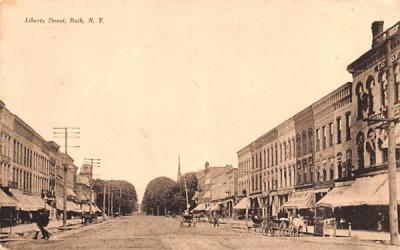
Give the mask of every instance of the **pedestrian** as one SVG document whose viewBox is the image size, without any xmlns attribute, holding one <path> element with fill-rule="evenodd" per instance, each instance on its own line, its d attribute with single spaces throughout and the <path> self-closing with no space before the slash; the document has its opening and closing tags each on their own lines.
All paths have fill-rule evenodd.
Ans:
<svg viewBox="0 0 400 250">
<path fill-rule="evenodd" d="M 218 216 L 215 212 L 214 214 L 214 219 L 213 217 L 214 221 L 214 227 L 218 226 L 219 228 L 218 217 Z"/>
<path fill-rule="evenodd" d="M 50 238 L 50 234 L 46 229 L 45 227 L 48 225 L 49 221 L 49 216 L 46 210 L 44 209 L 39 209 L 38 212 L 39 212 L 37 218 L 36 223 L 39 229 L 42 234 L 42 238 L 40 239 L 44 239 L 48 240 Z M 34 239 L 37 239 L 39 232 L 40 231 L 37 231 L 34 237 Z"/>
</svg>

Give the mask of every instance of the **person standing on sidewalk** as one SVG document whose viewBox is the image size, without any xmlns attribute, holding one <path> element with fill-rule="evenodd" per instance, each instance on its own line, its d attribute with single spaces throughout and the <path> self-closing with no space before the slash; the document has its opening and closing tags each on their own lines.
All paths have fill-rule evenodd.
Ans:
<svg viewBox="0 0 400 250">
<path fill-rule="evenodd" d="M 42 239 L 46 239 L 46 240 L 50 238 L 50 234 L 46 229 L 45 227 L 48 225 L 49 221 L 49 216 L 45 209 L 39 209 L 39 214 L 38 214 L 36 223 L 39 229 L 42 234 Z M 40 231 L 37 231 L 35 236 L 34 239 L 37 239 L 39 232 Z"/>
<path fill-rule="evenodd" d="M 214 227 L 218 226 L 219 228 L 218 217 L 217 213 L 214 212 L 214 219 L 213 217 L 214 221 Z"/>
</svg>

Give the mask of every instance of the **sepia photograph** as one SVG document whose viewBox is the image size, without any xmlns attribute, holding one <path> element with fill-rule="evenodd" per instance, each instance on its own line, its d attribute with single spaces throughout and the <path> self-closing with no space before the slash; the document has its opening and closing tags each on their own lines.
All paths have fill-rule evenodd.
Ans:
<svg viewBox="0 0 400 250">
<path fill-rule="evenodd" d="M 400 3 L 396 0 L 168 0 L 0 0 L 0 250 L 27 249 L 222 249 L 326 249 L 374 249 L 400 249 Z"/>
</svg>

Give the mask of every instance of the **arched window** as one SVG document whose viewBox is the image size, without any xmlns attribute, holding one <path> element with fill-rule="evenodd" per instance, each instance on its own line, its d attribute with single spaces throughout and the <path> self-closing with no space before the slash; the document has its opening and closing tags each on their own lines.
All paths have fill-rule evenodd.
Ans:
<svg viewBox="0 0 400 250">
<path fill-rule="evenodd" d="M 383 106 L 387 106 L 387 81 L 386 72 L 384 71 L 379 74 L 379 81 L 381 89 L 381 105 Z"/>
<path fill-rule="evenodd" d="M 394 70 L 395 86 L 395 98 L 396 102 L 400 101 L 400 65 L 396 65 Z"/>
<path fill-rule="evenodd" d="M 327 179 L 327 172 L 325 168 L 323 170 L 323 181 L 326 181 Z"/>
</svg>

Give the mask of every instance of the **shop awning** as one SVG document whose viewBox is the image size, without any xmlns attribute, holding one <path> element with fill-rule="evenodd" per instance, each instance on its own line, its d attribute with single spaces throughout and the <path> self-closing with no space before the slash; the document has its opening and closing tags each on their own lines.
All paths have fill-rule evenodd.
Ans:
<svg viewBox="0 0 400 250">
<path fill-rule="evenodd" d="M 75 192 L 70 188 L 67 188 L 67 195 L 70 196 L 76 197 L 77 196 Z"/>
<path fill-rule="evenodd" d="M 67 199 L 66 210 L 69 211 L 78 212 L 82 212 L 82 211 L 78 205 L 71 201 L 68 201 Z M 56 200 L 56 208 L 59 210 L 64 211 L 64 201 L 62 197 L 57 197 Z"/>
<path fill-rule="evenodd" d="M 14 200 L 0 189 L 0 207 L 15 207 L 17 206 L 17 202 Z"/>
<path fill-rule="evenodd" d="M 205 203 L 201 203 L 197 205 L 193 210 L 194 211 L 205 211 L 206 209 L 206 204 Z"/>
<path fill-rule="evenodd" d="M 11 194 L 12 192 L 13 197 L 17 202 L 17 208 L 18 208 L 24 211 L 35 211 L 41 208 L 45 208 L 45 201 L 38 196 L 32 195 L 26 195 L 21 191 L 17 189 L 10 189 Z"/>
<path fill-rule="evenodd" d="M 244 197 L 239 203 L 234 206 L 234 209 L 247 209 L 249 208 L 249 204 L 248 199 L 247 197 Z"/>
<path fill-rule="evenodd" d="M 295 194 L 291 197 L 289 197 L 289 201 L 282 205 L 283 208 L 296 209 L 301 209 L 313 207 L 315 205 L 314 198 L 314 193 L 310 192 L 299 192 L 297 193 L 293 193 Z"/>
<path fill-rule="evenodd" d="M 220 210 L 219 207 L 218 203 L 212 203 L 210 206 L 210 211 L 213 211 Z"/>
<path fill-rule="evenodd" d="M 85 212 L 89 212 L 90 209 L 88 205 L 84 204 L 83 204 L 81 208 L 82 211 Z"/>
<path fill-rule="evenodd" d="M 98 206 L 94 205 L 95 206 L 92 206 L 93 211 L 96 212 L 101 212 L 101 210 Z"/>
<path fill-rule="evenodd" d="M 192 196 L 192 200 L 194 200 L 198 198 L 199 198 L 199 192 L 197 191 L 195 191 L 195 193 L 193 197 Z"/>
<path fill-rule="evenodd" d="M 349 186 L 336 187 L 332 190 L 324 197 L 320 201 L 316 202 L 317 206 L 336 207 L 356 206 L 365 205 L 388 205 L 388 197 L 387 174 L 380 174 L 374 176 L 358 178 Z M 398 193 L 400 190 L 400 183 L 397 183 L 397 187 Z M 397 178 L 400 178 L 400 174 L 397 172 Z M 400 194 L 398 194 L 398 201 L 400 197 Z"/>
<path fill-rule="evenodd" d="M 208 198 L 211 198 L 211 192 L 210 191 L 206 191 L 203 195 L 203 197 L 201 197 L 206 199 Z"/>
</svg>

